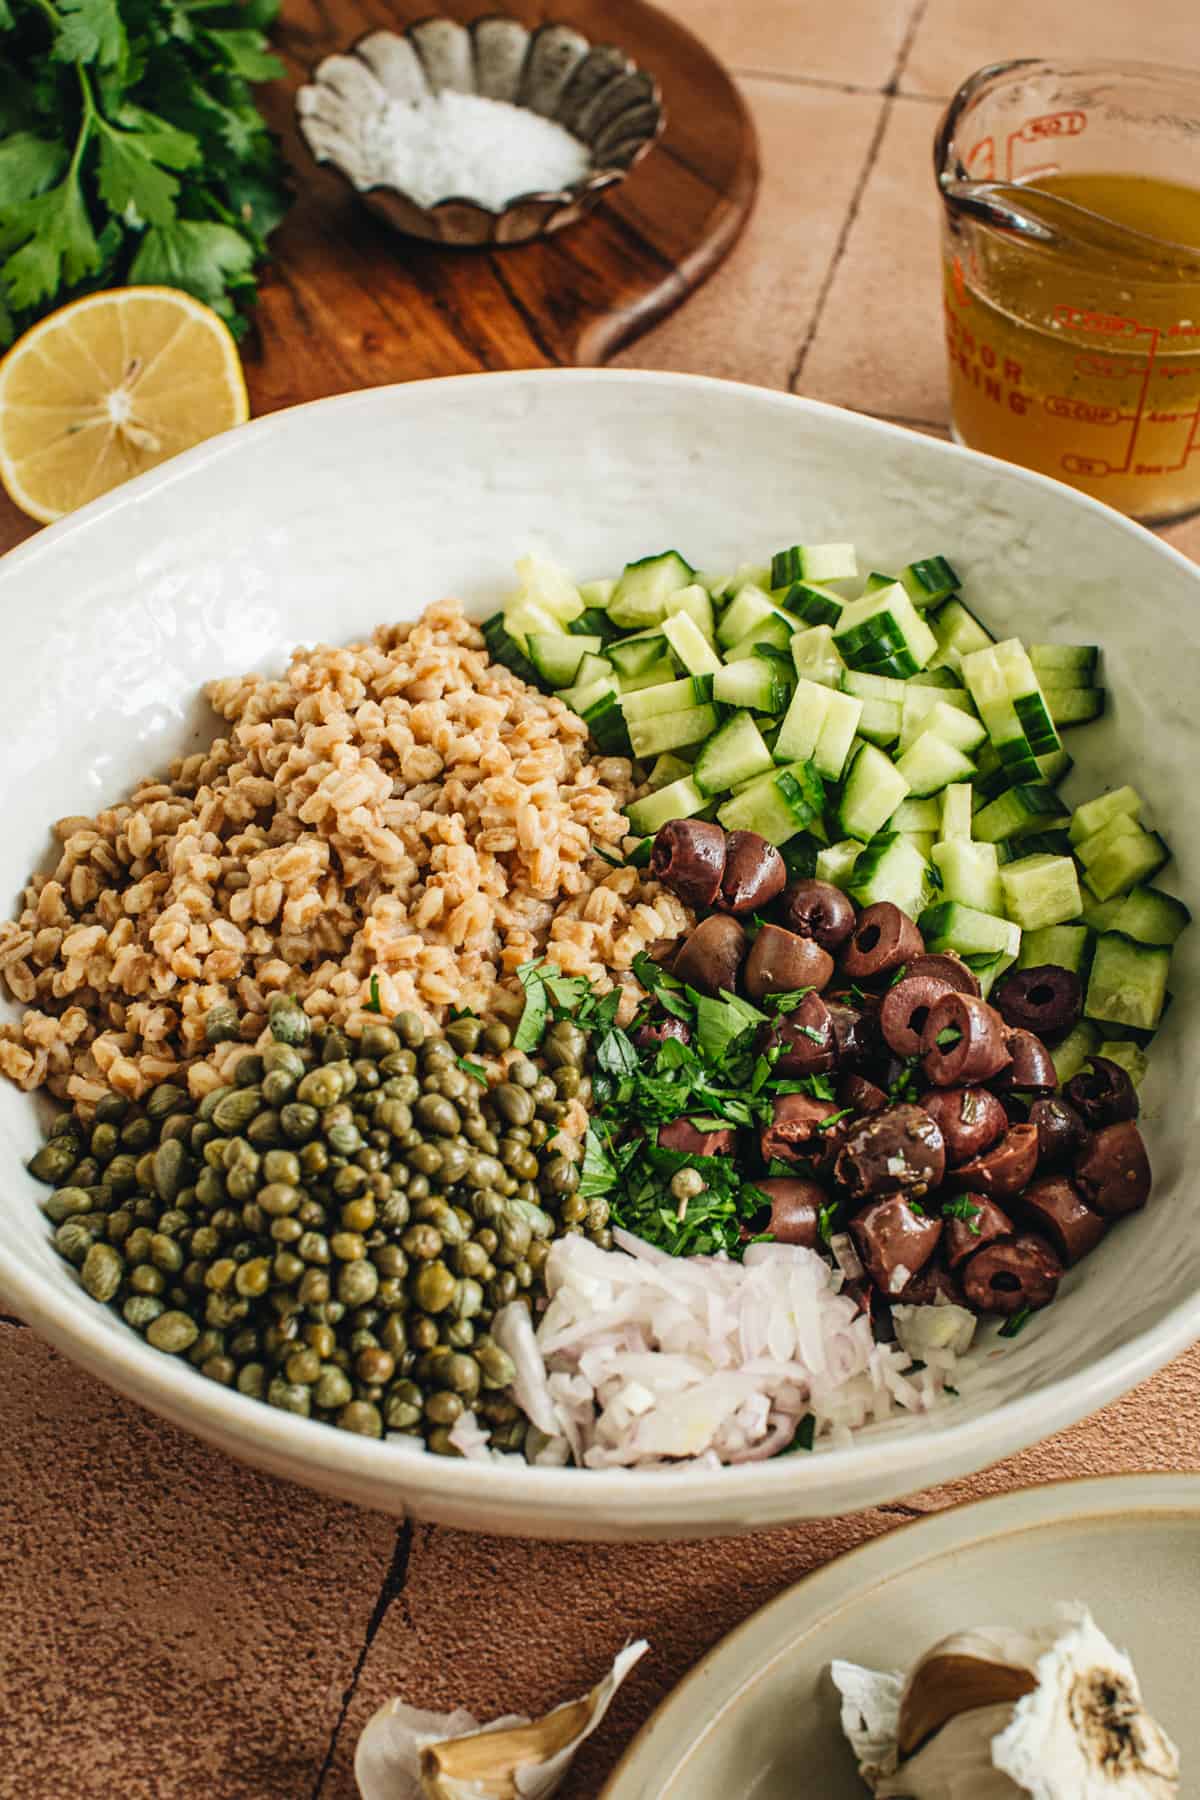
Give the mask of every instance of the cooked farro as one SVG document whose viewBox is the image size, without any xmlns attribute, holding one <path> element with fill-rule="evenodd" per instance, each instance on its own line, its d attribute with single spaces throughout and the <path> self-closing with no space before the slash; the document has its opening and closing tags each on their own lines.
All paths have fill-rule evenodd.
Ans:
<svg viewBox="0 0 1200 1800">
<path fill-rule="evenodd" d="M 230 731 L 93 819 L 63 818 L 54 828 L 62 850 L 53 871 L 32 877 L 19 918 L 0 925 L 0 978 L 25 1011 L 19 1023 L 0 1025 L 0 1070 L 27 1090 L 41 1086 L 87 1106 L 109 1086 L 135 1097 L 185 1064 L 193 1093 L 208 1091 L 238 1045 L 206 1046 L 204 1015 L 226 999 L 238 1006 L 246 1043 L 260 1034 L 271 992 L 292 990 L 310 1011 L 360 1031 L 375 974 L 383 1013 L 414 1007 L 437 1019 L 451 1006 L 486 1011 L 520 963 L 544 950 L 566 971 L 607 986 L 650 942 L 685 930 L 690 918 L 677 899 L 633 869 L 609 867 L 593 852 L 620 844 L 634 772 L 623 758 L 589 758 L 586 726 L 559 701 L 534 691 L 487 656 L 480 633 L 454 602 L 432 606 L 417 623 L 380 628 L 369 643 L 296 650 L 283 677 L 242 676 L 211 683 L 208 696 Z"/>
</svg>

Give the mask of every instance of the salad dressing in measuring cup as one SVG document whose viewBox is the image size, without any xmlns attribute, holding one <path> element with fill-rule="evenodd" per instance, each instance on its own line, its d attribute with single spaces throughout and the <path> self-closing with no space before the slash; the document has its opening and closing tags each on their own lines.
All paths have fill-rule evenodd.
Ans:
<svg viewBox="0 0 1200 1800">
<path fill-rule="evenodd" d="M 1141 65 L 1060 66 L 1024 61 L 983 70 L 958 91 L 939 130 L 934 156 L 944 207 L 944 307 L 954 435 L 962 442 L 1065 480 L 1113 506 L 1142 518 L 1163 519 L 1200 507 L 1200 76 Z"/>
</svg>

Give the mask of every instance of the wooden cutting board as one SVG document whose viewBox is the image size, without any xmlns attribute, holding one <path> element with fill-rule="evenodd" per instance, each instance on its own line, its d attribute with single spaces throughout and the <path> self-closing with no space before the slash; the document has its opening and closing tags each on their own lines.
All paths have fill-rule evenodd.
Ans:
<svg viewBox="0 0 1200 1800">
<path fill-rule="evenodd" d="M 282 141 L 295 183 L 296 203 L 272 241 L 275 263 L 264 273 L 252 334 L 243 347 L 253 414 L 365 386 L 484 370 L 599 363 L 679 303 L 710 274 L 734 243 L 750 211 L 759 175 L 753 127 L 731 78 L 691 32 L 643 0 L 510 0 L 504 8 L 532 25 L 550 18 L 572 24 L 594 41 L 616 43 L 660 80 L 667 112 L 666 132 L 638 168 L 588 219 L 546 240 L 501 250 L 450 250 L 398 237 L 372 215 L 337 174 L 315 165 L 294 125 L 293 96 L 319 59 L 381 26 L 399 27 L 440 10 L 466 22 L 490 9 L 486 0 L 286 0 L 274 42 L 287 67 L 287 79 L 259 91 L 260 104 Z M 0 551 L 38 529 L 0 493 Z"/>
</svg>

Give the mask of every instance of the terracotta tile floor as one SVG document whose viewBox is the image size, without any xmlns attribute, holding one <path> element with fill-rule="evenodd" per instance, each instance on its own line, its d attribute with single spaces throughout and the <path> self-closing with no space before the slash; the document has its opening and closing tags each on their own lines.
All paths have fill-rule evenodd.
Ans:
<svg viewBox="0 0 1200 1800">
<path fill-rule="evenodd" d="M 643 1631 L 654 1646 L 575 1773 L 570 1800 L 592 1800 L 620 1749 L 657 1699 L 737 1620 L 827 1557 L 914 1514 L 997 1489 L 1087 1472 L 1196 1467 L 1200 1349 L 1093 1419 L 984 1474 L 862 1516 L 726 1544 L 617 1550 L 470 1538 L 433 1528 L 403 1529 L 229 1464 L 84 1378 L 17 1324 L 0 1324 L 0 1556 L 5 1570 L 0 1629 L 0 1799 L 245 1800 L 353 1800 L 353 1743 L 370 1710 L 398 1690 L 428 1705 L 541 1708 L 585 1687 L 623 1637 Z M 1193 57 L 1193 11 L 1176 0 L 1150 0 L 1136 15 L 1120 0 L 1083 10 L 1065 0 L 841 0 L 836 9 L 800 0 L 670 0 L 737 72 L 760 131 L 764 176 L 757 212 L 740 245 L 704 291 L 620 358 L 625 365 L 699 370 L 795 390 L 945 432 L 946 388 L 937 321 L 937 219 L 928 154 L 939 102 L 969 70 L 992 58 L 1038 52 Z M 1183 553 L 1200 558 L 1200 518 L 1164 533 Z"/>
</svg>

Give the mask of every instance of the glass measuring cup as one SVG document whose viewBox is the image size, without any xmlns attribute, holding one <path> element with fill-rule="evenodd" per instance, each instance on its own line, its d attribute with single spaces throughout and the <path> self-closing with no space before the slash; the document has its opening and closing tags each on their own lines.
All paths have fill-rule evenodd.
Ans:
<svg viewBox="0 0 1200 1800">
<path fill-rule="evenodd" d="M 971 77 L 952 99 L 935 138 L 935 169 L 943 203 L 944 303 L 954 435 L 960 442 L 1051 474 L 1134 516 L 1163 521 L 1200 507 L 1200 73 L 1134 63 L 1057 63 L 1031 59 L 989 66 Z"/>
</svg>

